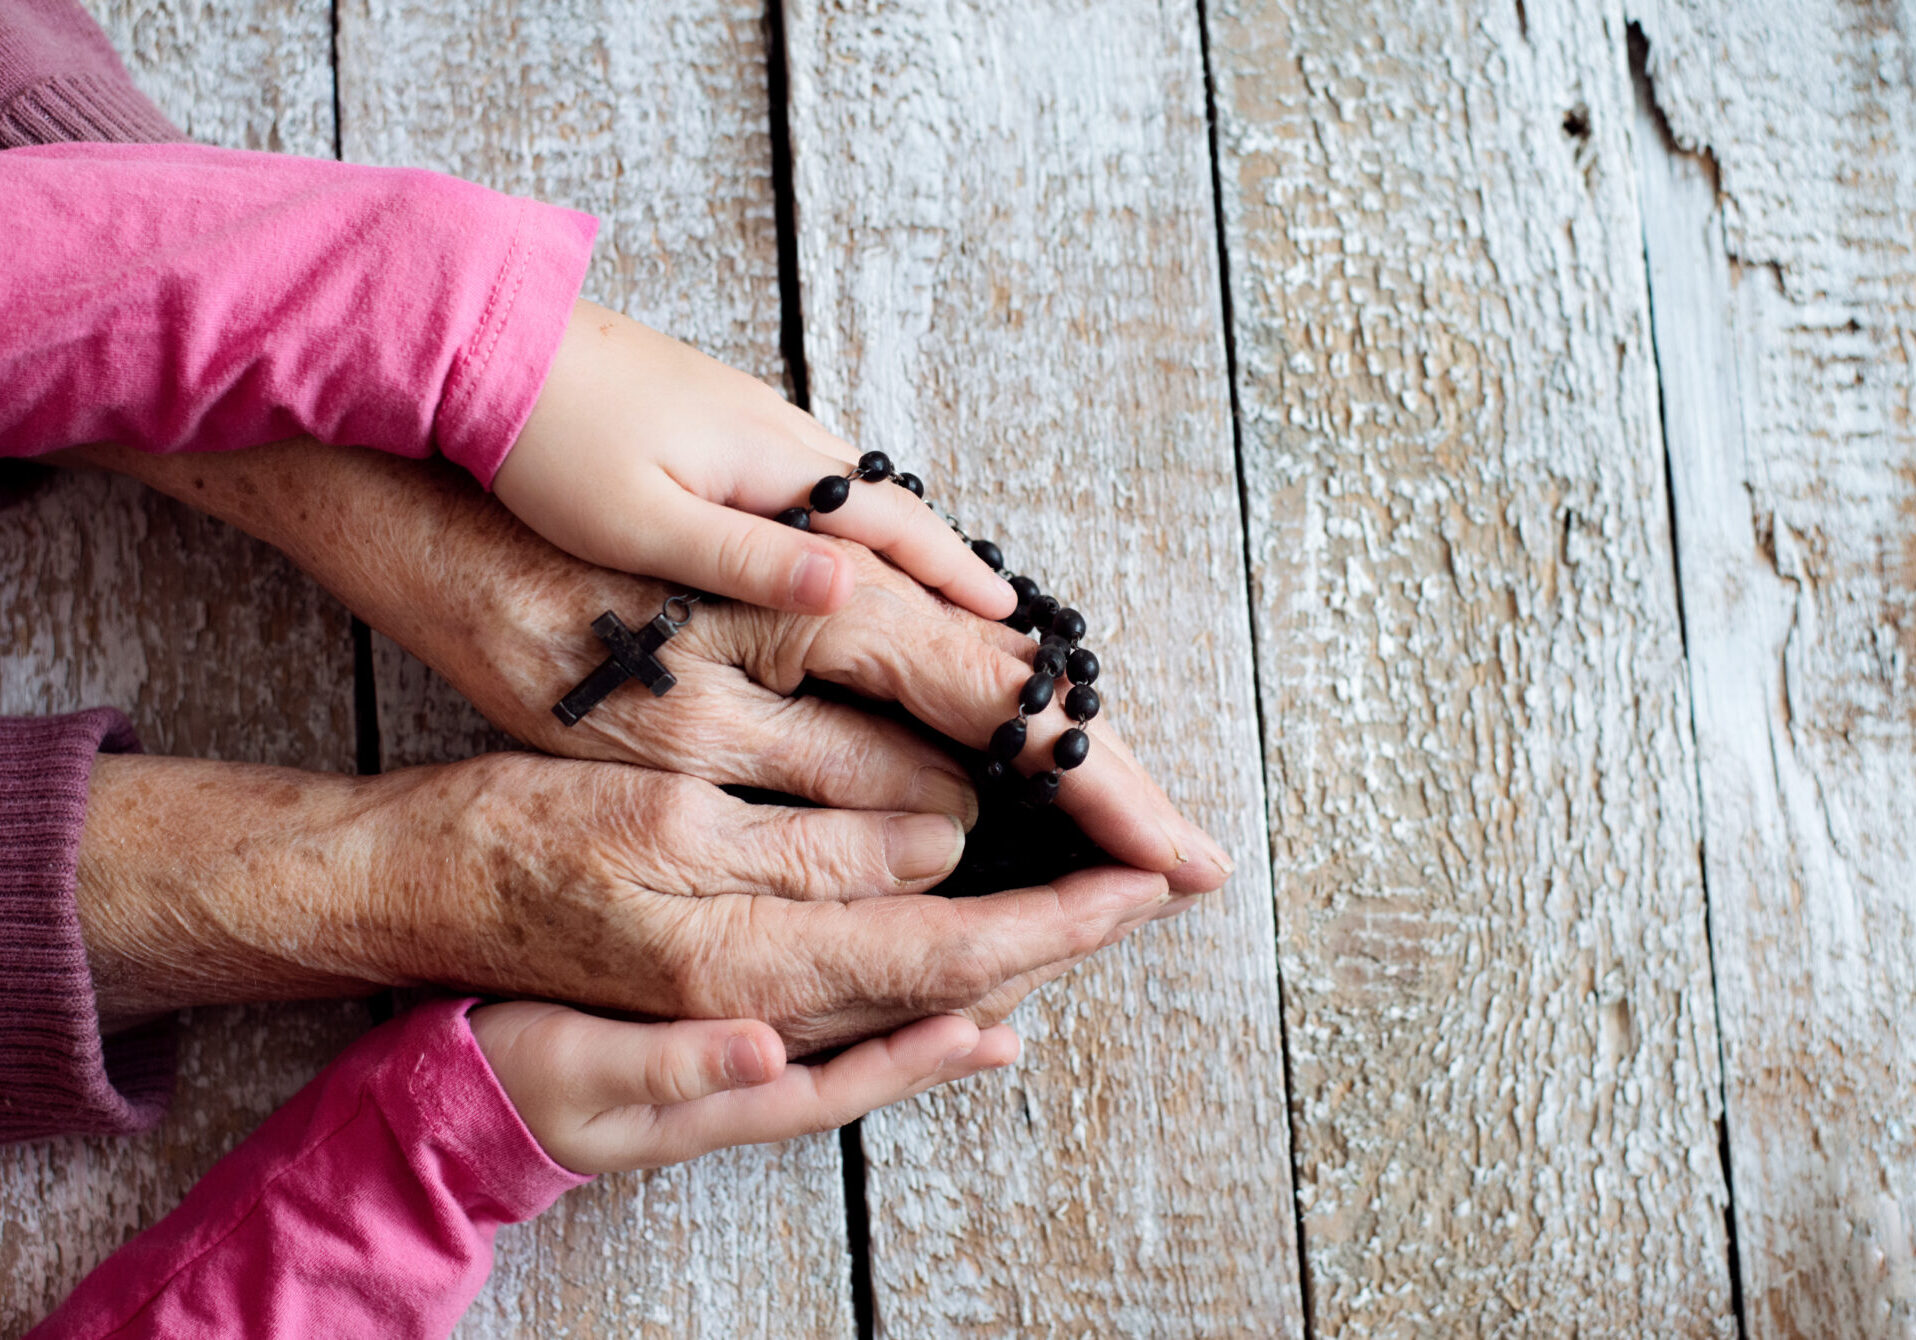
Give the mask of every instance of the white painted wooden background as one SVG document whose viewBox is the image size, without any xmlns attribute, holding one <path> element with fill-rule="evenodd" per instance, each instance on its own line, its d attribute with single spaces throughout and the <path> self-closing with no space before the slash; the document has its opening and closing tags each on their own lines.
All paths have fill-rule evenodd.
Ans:
<svg viewBox="0 0 1916 1340">
<path fill-rule="evenodd" d="M 1916 1335 L 1916 1049 L 1916 840 L 1916 12 L 1906 0 L 1642 0 L 787 1 L 531 0 L 95 0 L 140 82 L 199 139 L 439 169 L 595 210 L 605 221 L 590 290 L 790 390 L 839 430 L 919 462 L 961 510 L 1082 600 L 1114 671 L 1114 713 L 1175 796 L 1233 849 L 1241 871 L 1215 905 L 1129 941 L 1025 1006 L 1020 1067 L 870 1118 L 859 1131 L 600 1183 L 501 1239 L 500 1267 L 463 1335 L 1610 1335 Z M 118 703 L 155 749 L 350 769 L 354 658 L 344 613 L 268 550 L 125 483 L 67 478 L 0 514 L 0 712 Z M 368 1021 L 363 1005 L 197 1013 L 174 1119 L 146 1140 L 52 1142 L 0 1151 L 0 1334 L 16 1335 Z M 373 658 L 384 766 L 455 757 L 500 741 L 402 651 L 379 644 Z"/>
</svg>

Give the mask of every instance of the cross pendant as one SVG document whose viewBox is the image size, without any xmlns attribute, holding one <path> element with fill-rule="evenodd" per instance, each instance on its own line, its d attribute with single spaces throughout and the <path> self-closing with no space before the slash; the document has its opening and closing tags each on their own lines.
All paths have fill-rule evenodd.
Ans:
<svg viewBox="0 0 1916 1340">
<path fill-rule="evenodd" d="M 590 625 L 611 654 L 552 708 L 554 714 L 565 726 L 573 726 L 627 679 L 637 679 L 650 688 L 654 696 L 662 696 L 677 684 L 675 678 L 656 657 L 657 650 L 676 633 L 678 626 L 661 614 L 635 635 L 614 612 L 606 611 Z"/>
</svg>

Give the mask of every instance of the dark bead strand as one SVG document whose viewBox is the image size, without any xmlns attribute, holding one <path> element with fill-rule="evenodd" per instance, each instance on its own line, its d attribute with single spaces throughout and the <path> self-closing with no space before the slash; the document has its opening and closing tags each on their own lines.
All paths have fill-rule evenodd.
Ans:
<svg viewBox="0 0 1916 1340">
<path fill-rule="evenodd" d="M 1002 723 L 993 733 L 987 751 L 992 760 L 1003 763 L 1012 762 L 1022 752 L 1027 740 L 1026 718 L 1022 715 Z"/>
<path fill-rule="evenodd" d="M 1089 748 L 1089 738 L 1083 729 L 1074 727 L 1061 734 L 1053 746 L 1053 760 L 1060 771 L 1076 768 L 1086 760 Z"/>
<path fill-rule="evenodd" d="M 995 730 L 987 749 L 989 760 L 985 769 L 986 777 L 995 781 L 1004 777 L 1011 764 L 1022 751 L 1027 739 L 1026 715 L 1021 711 L 1018 716 L 1003 723 Z"/>
<path fill-rule="evenodd" d="M 1066 696 L 1065 707 L 1066 713 L 1074 720 L 1082 724 L 1096 717 L 1101 707 L 1101 700 L 1096 690 L 1084 684 L 1078 684 L 1073 687 Z"/>
<path fill-rule="evenodd" d="M 842 476 L 828 476 L 815 483 L 810 495 L 810 505 L 814 511 L 829 513 L 844 505 L 850 494 L 850 481 Z"/>
<path fill-rule="evenodd" d="M 1038 632 L 1041 637 L 1031 676 L 1020 691 L 1018 715 L 995 729 L 987 750 L 987 776 L 1002 779 L 1028 742 L 1027 717 L 1046 711 L 1056 694 L 1058 682 L 1068 674 L 1072 686 L 1065 696 L 1065 710 L 1077 725 L 1063 732 L 1052 746 L 1053 767 L 1028 779 L 1027 794 L 1033 805 L 1055 804 L 1065 772 L 1081 765 L 1089 754 L 1089 737 L 1082 727 L 1098 714 L 1102 702 L 1090 685 L 1099 675 L 1098 657 L 1078 644 L 1088 629 L 1084 616 L 1045 593 L 1034 579 L 1006 571 L 1002 552 L 994 542 L 970 538 L 954 518 L 941 512 L 951 529 L 984 563 L 1005 576 L 1018 599 L 1017 607 L 1004 623 L 1022 633 Z M 917 475 L 896 472 L 889 456 L 877 450 L 864 453 L 848 475 L 823 477 L 812 487 L 807 506 L 790 507 L 777 515 L 779 523 L 810 531 L 813 512 L 830 513 L 848 502 L 853 481 L 888 480 L 924 500 L 924 484 Z"/>
<path fill-rule="evenodd" d="M 1038 673 L 1055 679 L 1064 674 L 1067 667 L 1067 657 L 1065 651 L 1060 647 L 1047 642 L 1039 648 L 1034 661 L 1034 670 Z"/>
<path fill-rule="evenodd" d="M 1035 715 L 1044 711 L 1052 701 L 1054 685 L 1053 679 L 1049 676 L 1041 674 L 1033 674 L 1026 682 L 1020 694 L 1019 703 L 1021 711 L 1030 715 Z"/>
</svg>

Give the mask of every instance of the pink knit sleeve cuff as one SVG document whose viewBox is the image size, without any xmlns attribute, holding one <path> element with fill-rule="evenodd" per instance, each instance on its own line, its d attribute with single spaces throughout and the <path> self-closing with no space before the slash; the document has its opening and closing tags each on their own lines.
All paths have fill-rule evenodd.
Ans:
<svg viewBox="0 0 1916 1340">
<path fill-rule="evenodd" d="M 64 1134 L 134 1133 L 157 1124 L 171 1095 L 174 1065 L 171 1020 L 103 1037 L 75 901 L 76 868 L 93 760 L 98 752 L 138 752 L 138 741 L 124 715 L 104 708 L 55 718 L 0 718 L 0 1142 Z"/>
<path fill-rule="evenodd" d="M 42 143 L 80 141 L 126 142 L 183 140 L 185 136 L 135 87 L 105 35 L 75 0 L 9 0 L 0 7 L 0 149 Z"/>
</svg>

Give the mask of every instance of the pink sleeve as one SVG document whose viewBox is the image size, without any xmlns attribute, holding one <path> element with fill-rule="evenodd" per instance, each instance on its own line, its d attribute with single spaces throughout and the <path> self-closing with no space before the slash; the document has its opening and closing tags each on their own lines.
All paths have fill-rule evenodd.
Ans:
<svg viewBox="0 0 1916 1340">
<path fill-rule="evenodd" d="M 101 440 L 154 452 L 236 449 L 302 435 L 417 457 L 440 452 L 488 485 L 534 405 L 576 297 L 597 225 L 590 216 L 501 194 L 444 175 L 188 145 L 67 144 L 0 151 L 0 235 L 8 240 L 0 284 L 0 456 L 28 456 Z"/>
<path fill-rule="evenodd" d="M 431 1003 L 365 1036 L 203 1177 L 174 1212 L 109 1258 L 31 1336 L 37 1338 L 416 1336 L 448 1334 L 487 1277 L 497 1227 L 538 1215 L 567 1190 L 588 1180 L 552 1163 L 520 1120 L 479 1050 L 465 1018 L 472 1000 Z"/>
</svg>

